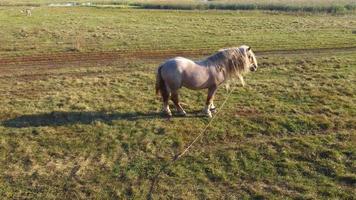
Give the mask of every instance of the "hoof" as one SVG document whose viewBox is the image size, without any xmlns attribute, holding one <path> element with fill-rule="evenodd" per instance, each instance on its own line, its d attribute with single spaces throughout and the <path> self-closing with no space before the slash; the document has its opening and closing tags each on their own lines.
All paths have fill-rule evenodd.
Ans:
<svg viewBox="0 0 356 200">
<path fill-rule="evenodd" d="M 210 112 L 214 113 L 218 112 L 217 111 L 216 107 L 213 108 L 212 109 L 211 107 Z"/>
<path fill-rule="evenodd" d="M 209 112 L 203 111 L 203 114 L 208 117 L 211 118 L 212 118 L 212 114 L 209 110 Z"/>
<path fill-rule="evenodd" d="M 169 111 L 163 111 L 163 114 L 169 118 L 172 117 L 172 113 Z"/>
<path fill-rule="evenodd" d="M 210 118 L 212 118 L 212 111 L 211 113 L 210 109 L 206 108 L 204 108 L 203 113 L 204 115 Z"/>
</svg>

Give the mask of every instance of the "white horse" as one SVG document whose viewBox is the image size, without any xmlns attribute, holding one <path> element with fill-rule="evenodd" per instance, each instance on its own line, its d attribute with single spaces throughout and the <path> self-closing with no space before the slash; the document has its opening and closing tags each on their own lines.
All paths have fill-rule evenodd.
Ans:
<svg viewBox="0 0 356 200">
<path fill-rule="evenodd" d="M 187 88 L 195 90 L 208 88 L 208 94 L 204 110 L 203 111 L 208 117 L 212 117 L 212 112 L 215 111 L 215 107 L 213 103 L 213 98 L 217 90 L 218 86 L 230 78 L 238 77 L 243 85 L 245 85 L 243 75 L 250 71 L 256 71 L 258 66 L 256 58 L 250 47 L 243 45 L 243 46 L 231 48 L 223 49 L 203 60 L 196 62 L 186 58 L 178 57 L 168 60 L 159 66 L 156 78 L 156 92 L 157 94 L 161 93 L 163 101 L 163 110 L 170 118 L 172 115 L 168 103 L 170 95 L 179 114 L 185 116 L 186 113 L 179 103 L 178 90 L 183 86 Z"/>
<path fill-rule="evenodd" d="M 21 10 L 21 14 L 22 13 L 26 14 L 26 16 L 32 16 L 32 10 L 35 8 L 32 7 L 30 8 L 28 8 Z"/>
</svg>

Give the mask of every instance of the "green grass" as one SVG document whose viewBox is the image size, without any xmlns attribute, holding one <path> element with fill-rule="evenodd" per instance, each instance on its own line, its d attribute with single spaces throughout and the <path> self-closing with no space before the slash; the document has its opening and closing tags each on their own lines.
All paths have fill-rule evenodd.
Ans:
<svg viewBox="0 0 356 200">
<path fill-rule="evenodd" d="M 192 49 L 198 50 L 205 49 L 214 51 L 222 47 L 233 46 L 248 44 L 257 50 L 318 48 L 355 46 L 356 40 L 354 32 L 356 28 L 356 15 L 342 15 L 336 16 L 320 14 L 314 15 L 251 12 L 219 11 L 185 11 L 141 10 L 106 8 L 52 8 L 44 7 L 34 8 L 32 17 L 27 17 L 20 13 L 19 8 L 15 7 L 0 7 L 0 37 L 0 56 L 55 52 L 115 50 L 159 50 Z"/>
<path fill-rule="evenodd" d="M 162 165 L 168 162 L 193 140 L 208 122 L 207 118 L 202 117 L 196 112 L 202 109 L 206 92 L 182 89 L 182 101 L 190 117 L 177 118 L 167 121 L 159 116 L 160 100 L 154 96 L 154 71 L 160 60 L 148 60 L 123 60 L 106 65 L 96 64 L 69 65 L 58 67 L 35 66 L 31 67 L 3 67 L 0 74 L 0 105 L 1 109 L 0 142 L 0 196 L 6 199 L 22 198 L 43 199 L 66 198 L 124 198 L 143 199 L 147 197 L 152 179 Z M 355 182 L 355 96 L 356 58 L 354 52 L 332 54 L 311 54 L 307 57 L 303 56 L 270 55 L 259 58 L 261 67 L 257 72 L 246 76 L 247 88 L 237 87 L 232 96 L 204 137 L 197 143 L 187 155 L 163 172 L 153 194 L 153 198 L 213 199 L 222 198 L 283 198 L 348 199 L 353 198 Z M 220 106 L 226 95 L 225 89 L 220 88 L 215 103 Z"/>
<path fill-rule="evenodd" d="M 156 11 L 103 8 L 35 8 L 32 17 L 22 16 L 15 7 L 0 7 L 0 57 L 60 52 L 114 50 L 138 51 L 142 52 L 181 49 L 213 52 L 223 47 L 247 44 L 256 50 L 335 48 L 339 49 L 319 52 L 311 51 L 301 54 L 266 53 L 258 57 L 260 68 L 246 77 L 247 88 L 237 86 L 228 102 L 206 133 L 183 158 L 162 172 L 152 194 L 154 199 L 354 199 L 356 176 L 355 170 L 356 112 L 356 58 L 354 49 L 340 49 L 355 45 L 355 15 L 300 14 L 220 11 Z M 210 121 L 198 113 L 203 107 L 206 91 L 181 90 L 181 99 L 189 117 L 175 117 L 170 122 L 160 116 L 161 100 L 154 95 L 155 69 L 164 59 L 151 57 L 144 59 L 121 58 L 115 61 L 84 62 L 73 64 L 60 64 L 24 66 L 18 65 L 0 66 L 0 198 L 5 199 L 147 199 L 152 181 L 159 169 L 182 151 Z M 220 87 L 214 103 L 219 107 L 225 99 L 226 91 Z"/>
</svg>

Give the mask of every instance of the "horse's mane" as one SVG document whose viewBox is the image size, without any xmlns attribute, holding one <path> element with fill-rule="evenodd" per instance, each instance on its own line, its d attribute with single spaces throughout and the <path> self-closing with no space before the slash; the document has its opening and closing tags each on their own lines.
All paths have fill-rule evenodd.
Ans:
<svg viewBox="0 0 356 200">
<path fill-rule="evenodd" d="M 225 72 L 228 77 L 237 76 L 238 74 L 242 74 L 248 71 L 247 60 L 247 56 L 244 55 L 243 50 L 242 48 L 238 48 L 234 47 L 236 48 L 232 48 L 222 49 L 220 50 L 216 53 L 212 55 L 205 59 L 205 63 L 206 62 L 208 66 L 214 66 L 217 70 L 222 71 L 220 70 L 225 69 Z"/>
</svg>

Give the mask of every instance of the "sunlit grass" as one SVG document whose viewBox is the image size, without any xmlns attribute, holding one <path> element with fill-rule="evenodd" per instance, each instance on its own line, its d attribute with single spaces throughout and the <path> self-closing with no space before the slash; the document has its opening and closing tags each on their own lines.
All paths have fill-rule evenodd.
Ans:
<svg viewBox="0 0 356 200">
<path fill-rule="evenodd" d="M 196 113 L 202 109 L 206 91 L 182 90 L 182 101 L 190 117 L 166 120 L 160 116 L 160 101 L 154 94 L 154 71 L 160 60 L 144 60 L 128 61 L 124 60 L 105 65 L 70 65 L 56 68 L 38 67 L 24 69 L 10 67 L 0 73 L 1 141 L 0 180 L 1 196 L 10 199 L 18 197 L 39 198 L 146 198 L 150 188 L 151 180 L 163 164 L 167 163 L 184 148 L 207 124 L 208 120 Z M 308 56 L 260 56 L 260 71 L 246 76 L 247 88 L 237 87 L 232 96 L 204 137 L 197 143 L 187 155 L 163 172 L 153 194 L 154 199 L 180 197 L 185 199 L 198 198 L 290 198 L 352 198 L 355 179 L 353 170 L 355 151 L 354 145 L 355 131 L 355 109 L 354 96 L 356 92 L 353 83 L 356 77 L 354 52 L 331 55 L 315 54 Z M 218 107 L 224 99 L 226 92 L 222 87 L 215 98 Z"/>
<path fill-rule="evenodd" d="M 266 50 L 271 52 L 258 54 L 259 70 L 246 76 L 247 87 L 243 88 L 238 85 L 227 103 L 206 133 L 184 157 L 162 172 L 152 194 L 153 199 L 352 199 L 356 180 L 355 169 L 356 108 L 355 99 L 356 58 L 354 49 L 342 49 L 356 44 L 355 31 L 355 15 L 298 14 L 224 11 L 176 11 L 116 9 L 110 8 L 34 8 L 32 17 L 27 17 L 20 13 L 18 7 L 0 7 L 0 57 L 61 52 L 112 51 L 121 50 L 143 52 L 182 49 L 212 53 L 223 47 L 247 44 L 257 51 Z M 175 117 L 169 121 L 163 118 L 160 113 L 161 106 L 160 99 L 154 95 L 155 69 L 164 59 L 154 57 L 144 59 L 121 58 L 111 62 L 102 60 L 70 64 L 49 63 L 49 66 L 37 63 L 30 66 L 12 65 L 0 67 L 0 198 L 5 199 L 142 199 L 148 198 L 152 181 L 158 171 L 184 149 L 208 123 L 209 119 L 200 115 L 207 92 L 182 89 L 180 97 L 189 117 Z M 304 54 L 287 54 L 269 51 L 275 49 L 311 49 L 316 48 L 338 48 L 320 52 L 311 50 Z M 214 103 L 219 107 L 226 97 L 226 91 L 220 87 Z"/>
</svg>

